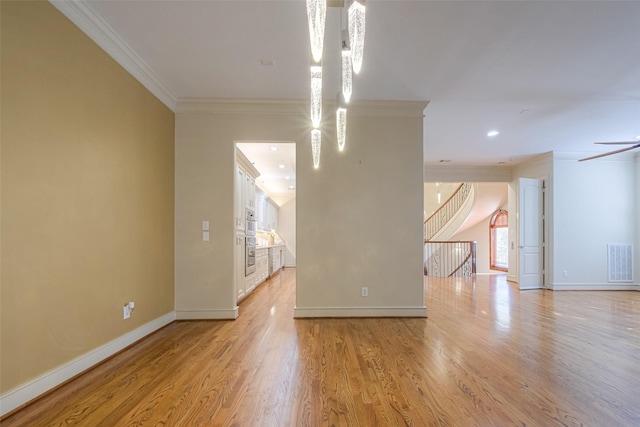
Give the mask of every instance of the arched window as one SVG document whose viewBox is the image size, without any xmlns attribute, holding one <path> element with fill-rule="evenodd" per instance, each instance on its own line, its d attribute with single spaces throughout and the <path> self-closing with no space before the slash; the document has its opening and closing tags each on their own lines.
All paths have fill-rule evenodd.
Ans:
<svg viewBox="0 0 640 427">
<path fill-rule="evenodd" d="M 490 223 L 490 268 L 496 270 L 508 272 L 508 212 L 501 209 L 496 212 L 491 218 Z"/>
</svg>

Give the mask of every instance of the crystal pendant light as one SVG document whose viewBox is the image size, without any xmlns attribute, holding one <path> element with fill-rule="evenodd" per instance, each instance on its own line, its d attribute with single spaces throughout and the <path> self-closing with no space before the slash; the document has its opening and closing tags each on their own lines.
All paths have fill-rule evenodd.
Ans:
<svg viewBox="0 0 640 427">
<path fill-rule="evenodd" d="M 343 42 L 342 59 L 342 92 L 345 102 L 349 102 L 352 92 L 352 53 L 350 48 Z"/>
<path fill-rule="evenodd" d="M 306 0 L 310 39 L 312 55 L 315 62 L 320 62 L 322 57 L 326 15 L 326 0 Z"/>
<path fill-rule="evenodd" d="M 321 119 L 322 109 L 322 66 L 311 66 L 311 116 L 312 124 L 314 128 L 319 128 Z"/>
<path fill-rule="evenodd" d="M 361 68 L 362 64 L 364 46 L 365 32 L 365 9 L 364 0 L 355 0 L 349 8 L 348 15 L 348 23 L 351 51 L 352 49 L 352 60 L 354 73 L 358 74 Z"/>
<path fill-rule="evenodd" d="M 321 131 L 318 129 L 313 129 L 311 132 L 311 138 L 312 154 L 314 166 L 315 170 L 319 168 L 320 159 L 321 139 Z"/>
<path fill-rule="evenodd" d="M 336 121 L 337 135 L 338 145 L 339 151 L 343 151 L 345 146 L 346 138 L 346 129 L 347 113 L 347 109 L 339 105 L 336 112 Z"/>
</svg>

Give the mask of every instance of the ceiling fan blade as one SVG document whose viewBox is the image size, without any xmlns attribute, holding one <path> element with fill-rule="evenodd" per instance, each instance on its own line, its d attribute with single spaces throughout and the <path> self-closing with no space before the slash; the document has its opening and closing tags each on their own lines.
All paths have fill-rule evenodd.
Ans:
<svg viewBox="0 0 640 427">
<path fill-rule="evenodd" d="M 595 142 L 595 144 L 608 145 L 623 145 L 638 144 L 638 141 L 626 141 L 624 142 Z"/>
<path fill-rule="evenodd" d="M 636 143 L 636 145 L 618 150 L 613 151 L 593 156 L 585 158 L 579 160 L 579 162 L 583 161 L 590 160 L 607 156 L 620 153 L 634 149 L 640 147 L 640 143 Z"/>
</svg>

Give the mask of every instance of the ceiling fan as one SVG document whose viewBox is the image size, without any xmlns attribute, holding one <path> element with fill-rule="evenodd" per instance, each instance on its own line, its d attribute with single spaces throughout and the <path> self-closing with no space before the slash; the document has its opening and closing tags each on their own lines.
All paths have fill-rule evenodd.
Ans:
<svg viewBox="0 0 640 427">
<path fill-rule="evenodd" d="M 611 155 L 620 153 L 634 149 L 640 147 L 640 141 L 627 141 L 623 142 L 597 142 L 594 144 L 611 145 L 630 145 L 632 146 L 612 151 L 589 157 L 578 160 L 583 161 L 590 160 Z"/>
</svg>

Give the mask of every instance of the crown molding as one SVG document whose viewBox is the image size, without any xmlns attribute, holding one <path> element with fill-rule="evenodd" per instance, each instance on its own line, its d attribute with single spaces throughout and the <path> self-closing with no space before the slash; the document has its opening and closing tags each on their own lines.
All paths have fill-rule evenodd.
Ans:
<svg viewBox="0 0 640 427">
<path fill-rule="evenodd" d="M 513 176 L 512 167 L 506 166 L 481 166 L 425 165 L 424 170 L 424 182 L 511 182 Z"/>
<path fill-rule="evenodd" d="M 554 162 L 555 160 L 566 161 L 576 161 L 582 158 L 599 154 L 601 153 L 596 152 L 558 152 L 554 151 L 553 156 Z M 631 152 L 627 153 L 619 153 L 615 155 L 601 158 L 597 160 L 612 161 L 632 161 L 634 156 Z"/>
<path fill-rule="evenodd" d="M 240 113 L 245 114 L 249 113 L 266 114 L 303 114 L 308 115 L 309 107 L 309 100 L 254 99 L 203 98 L 178 98 L 176 111 L 178 114 L 185 113 Z M 356 116 L 424 117 L 424 110 L 429 103 L 425 101 L 357 101 L 349 105 L 349 114 Z M 334 110 L 338 104 L 334 101 L 323 101 L 323 109 Z"/>
<path fill-rule="evenodd" d="M 55 7 L 117 62 L 165 105 L 173 111 L 176 111 L 177 98 L 159 77 L 155 73 L 95 11 L 90 6 L 86 0 L 48 0 Z"/>
<path fill-rule="evenodd" d="M 183 98 L 178 98 L 177 103 L 176 113 L 242 113 L 291 114 L 308 113 L 309 101 L 299 100 L 256 99 L 234 99 L 226 98 L 187 97 Z"/>
<path fill-rule="evenodd" d="M 348 105 L 348 113 L 355 116 L 406 117 L 424 118 L 424 109 L 429 105 L 429 101 L 404 101 L 382 100 L 376 100 L 374 101 L 354 101 Z M 334 102 L 329 105 L 335 108 L 337 104 Z"/>
</svg>

